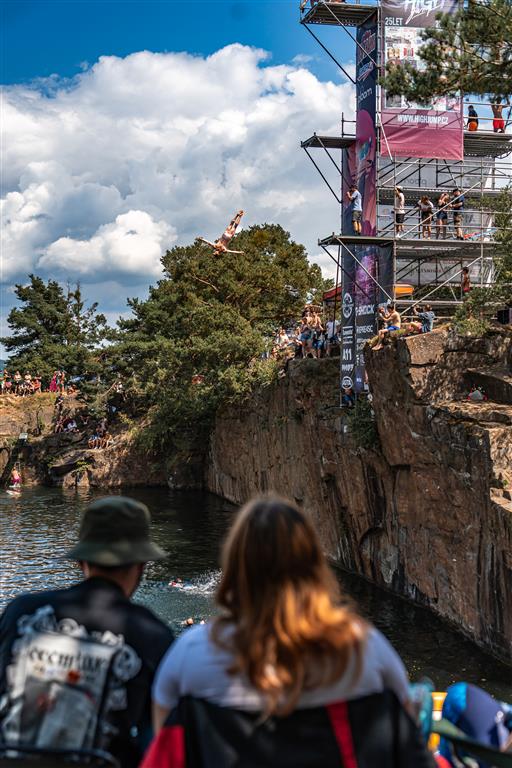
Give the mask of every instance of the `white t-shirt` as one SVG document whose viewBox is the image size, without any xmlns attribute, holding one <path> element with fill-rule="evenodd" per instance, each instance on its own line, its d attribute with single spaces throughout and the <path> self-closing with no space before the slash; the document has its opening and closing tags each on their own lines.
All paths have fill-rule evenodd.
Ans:
<svg viewBox="0 0 512 768">
<path fill-rule="evenodd" d="M 250 711 L 262 711 L 264 703 L 262 695 L 240 675 L 229 675 L 226 670 L 232 662 L 232 655 L 212 642 L 209 635 L 210 625 L 199 625 L 186 630 L 169 649 L 160 663 L 153 686 L 153 700 L 162 707 L 171 710 L 176 706 L 180 698 L 187 695 L 204 699 L 215 704 Z M 361 675 L 354 681 L 355 657 L 351 660 L 345 672 L 340 679 L 333 684 L 303 693 L 299 701 L 299 708 L 320 706 L 339 701 L 345 701 L 380 692 L 386 689 L 393 690 L 402 703 L 408 698 L 408 677 L 401 659 L 384 636 L 374 628 L 370 628 L 363 654 Z"/>
<path fill-rule="evenodd" d="M 399 193 L 395 193 L 395 212 L 401 214 L 405 214 L 405 195 L 401 192 L 397 192 Z"/>
<path fill-rule="evenodd" d="M 338 321 L 335 321 L 329 320 L 326 325 L 328 338 L 332 338 L 337 332 L 339 327 L 339 325 Z"/>
</svg>

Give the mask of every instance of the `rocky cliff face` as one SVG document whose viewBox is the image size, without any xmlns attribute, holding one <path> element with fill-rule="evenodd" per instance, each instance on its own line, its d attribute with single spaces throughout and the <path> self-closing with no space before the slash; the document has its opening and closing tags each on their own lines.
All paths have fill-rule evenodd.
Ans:
<svg viewBox="0 0 512 768">
<path fill-rule="evenodd" d="M 14 451 L 20 464 L 24 484 L 45 484 L 65 487 L 98 488 L 145 485 L 167 485 L 168 473 L 156 456 L 152 458 L 138 449 L 129 431 L 120 424 L 110 426 L 114 439 L 113 445 L 105 449 L 88 449 L 87 444 L 89 434 L 86 430 L 80 434 L 53 434 L 55 396 L 45 393 L 23 398 L 6 395 L 0 398 L 0 478 Z M 64 411 L 66 415 L 75 415 L 83 407 L 74 396 L 65 397 Z M 19 433 L 27 433 L 28 439 L 22 445 L 18 443 Z"/>
<path fill-rule="evenodd" d="M 212 439 L 206 473 L 207 488 L 239 504 L 259 491 L 275 490 L 294 499 L 314 518 L 327 552 L 345 568 L 429 607 L 452 622 L 481 645 L 512 662 L 512 463 L 512 332 L 499 330 L 482 339 L 472 340 L 439 331 L 427 335 L 394 340 L 388 347 L 368 355 L 368 372 L 379 439 L 372 449 L 359 449 L 348 431 L 347 414 L 339 409 L 337 359 L 292 361 L 285 379 L 255 397 L 244 409 L 220 414 Z M 490 399 L 479 404 L 464 399 L 471 386 L 483 386 Z"/>
</svg>

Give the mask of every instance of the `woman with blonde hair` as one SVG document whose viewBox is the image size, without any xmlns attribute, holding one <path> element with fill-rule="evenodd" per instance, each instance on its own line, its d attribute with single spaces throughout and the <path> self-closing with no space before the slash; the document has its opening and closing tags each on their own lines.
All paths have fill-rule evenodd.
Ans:
<svg viewBox="0 0 512 768">
<path fill-rule="evenodd" d="M 356 757 L 366 759 L 373 753 L 376 760 L 360 764 L 382 768 L 432 765 L 416 728 L 402 707 L 408 697 L 408 679 L 402 662 L 387 640 L 341 599 L 338 584 L 327 563 L 312 523 L 295 505 L 284 499 L 269 496 L 255 499 L 241 509 L 226 539 L 222 560 L 223 571 L 216 598 L 219 613 L 211 623 L 186 630 L 163 658 L 153 685 L 154 730 L 160 733 L 143 762 L 145 768 L 177 765 L 169 759 L 179 723 L 184 730 L 182 749 L 187 753 L 186 766 L 286 766 L 317 766 L 321 768 L 357 766 Z M 383 721 L 371 736 L 355 732 L 375 723 L 375 718 Z M 405 749 L 412 750 L 411 762 L 396 760 Z M 236 754 L 240 762 L 230 762 L 227 756 Z"/>
</svg>

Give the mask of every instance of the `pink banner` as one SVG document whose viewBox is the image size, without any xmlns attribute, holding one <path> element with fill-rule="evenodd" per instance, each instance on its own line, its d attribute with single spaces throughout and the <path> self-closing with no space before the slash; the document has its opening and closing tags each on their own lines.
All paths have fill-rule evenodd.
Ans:
<svg viewBox="0 0 512 768">
<path fill-rule="evenodd" d="M 390 97 L 383 90 L 381 109 L 382 129 L 381 152 L 382 156 L 428 158 L 463 160 L 463 119 L 461 99 L 438 98 L 426 105 L 410 103 L 403 97 Z M 407 62 L 419 69 L 425 66 L 419 57 L 419 51 L 424 43 L 420 36 L 425 28 L 436 24 L 436 14 L 453 12 L 457 7 L 457 0 L 383 0 L 383 37 L 382 46 L 385 64 L 392 63 L 397 67 Z"/>
</svg>

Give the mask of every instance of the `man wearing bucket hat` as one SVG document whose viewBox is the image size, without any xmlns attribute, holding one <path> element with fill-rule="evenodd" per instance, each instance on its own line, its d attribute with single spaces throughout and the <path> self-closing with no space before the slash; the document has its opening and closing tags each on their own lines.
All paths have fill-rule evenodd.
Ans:
<svg viewBox="0 0 512 768">
<path fill-rule="evenodd" d="M 83 515 L 78 543 L 64 556 L 79 562 L 85 578 L 71 588 L 20 595 L 9 604 L 0 618 L 0 744 L 19 745 L 77 750 L 101 748 L 111 753 L 124 768 L 137 766 L 150 735 L 150 690 L 155 671 L 161 658 L 174 639 L 171 630 L 147 609 L 130 601 L 142 577 L 146 562 L 166 558 L 166 553 L 150 539 L 150 513 L 145 505 L 127 497 L 107 497 L 91 503 Z"/>
</svg>

